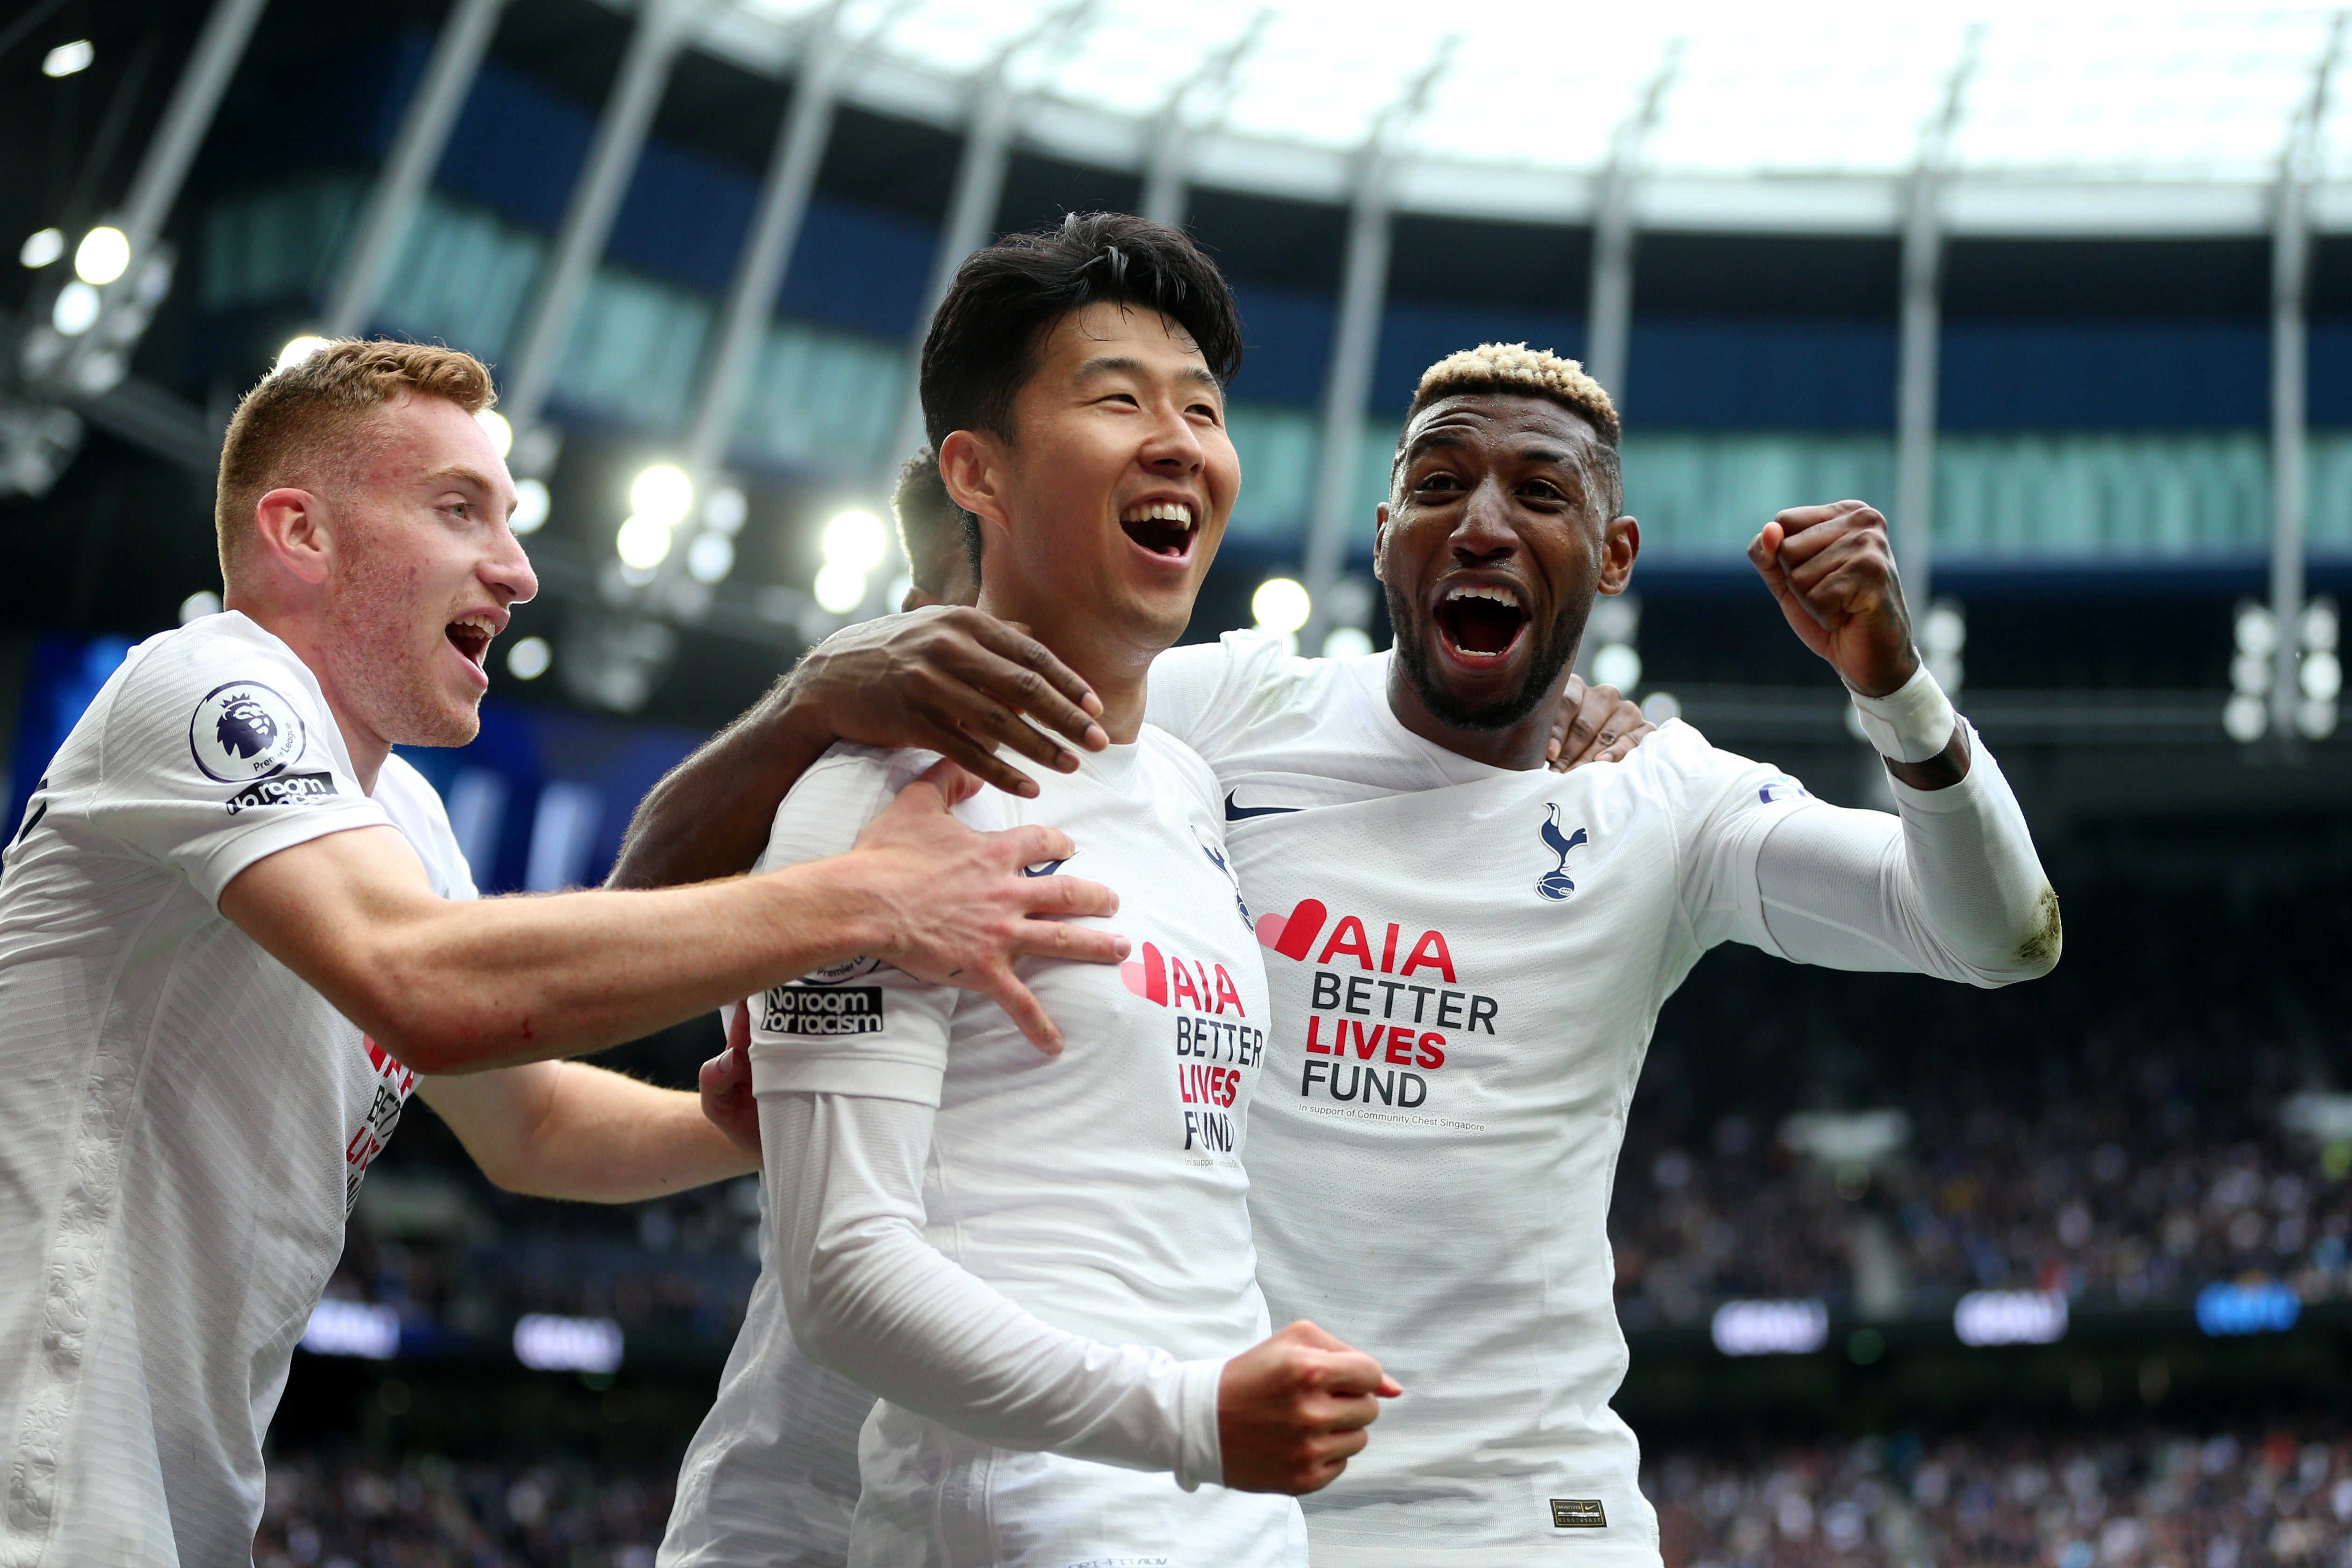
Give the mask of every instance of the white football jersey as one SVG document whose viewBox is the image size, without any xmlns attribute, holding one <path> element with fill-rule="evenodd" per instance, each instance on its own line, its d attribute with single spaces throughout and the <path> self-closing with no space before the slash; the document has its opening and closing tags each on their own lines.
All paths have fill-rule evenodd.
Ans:
<svg viewBox="0 0 2352 1568">
<path fill-rule="evenodd" d="M 1265 636 L 1232 634 L 1222 644 L 1170 652 L 1151 668 L 1150 716 L 1197 749 L 1217 772 L 1229 847 L 1266 954 L 1274 1021 L 1248 1139 L 1261 1281 L 1276 1321 L 1304 1316 L 1378 1357 L 1402 1386 L 1339 1481 L 1304 1500 L 1317 1568 L 1365 1564 L 1519 1565 L 1549 1560 L 1655 1564 L 1657 1523 L 1638 1487 L 1638 1445 L 1609 1405 L 1626 1366 L 1605 1223 L 1627 1111 L 1659 1007 L 1706 947 L 1732 938 L 1777 952 L 1756 891 L 1755 859 L 1766 834 L 1811 800 L 1784 773 L 1716 750 L 1687 724 L 1665 724 L 1622 763 L 1555 772 L 1496 770 L 1407 731 L 1387 705 L 1388 655 L 1307 662 Z"/>
<path fill-rule="evenodd" d="M 415 1078 L 216 910 L 223 888 L 267 855 L 339 830 L 389 824 L 405 834 L 443 897 L 475 891 L 436 795 L 408 763 L 390 758 L 373 798 L 362 793 L 318 682 L 287 644 L 233 611 L 152 637 L 133 649 L 58 752 L 29 805 L 0 875 L 0 1341 L 1 1563 L 12 1568 L 247 1563 L 264 1502 L 261 1442 L 309 1315 L 335 1267 L 362 1177 L 399 1119 Z"/>
<path fill-rule="evenodd" d="M 975 1279 L 1050 1327 L 1109 1344 L 1153 1347 L 1185 1362 L 1229 1359 L 1270 1331 L 1256 1282 L 1241 1158 L 1247 1110 L 1264 1054 L 1265 970 L 1223 851 L 1213 779 L 1197 757 L 1148 727 L 1138 743 L 1085 757 L 1076 775 L 1040 772 L 1034 801 L 985 790 L 956 815 L 983 831 L 1037 822 L 1063 828 L 1078 847 L 1063 869 L 1113 887 L 1122 905 L 1108 924 L 1135 943 L 1125 967 L 1024 959 L 1019 973 L 1066 1034 L 1062 1057 L 1041 1056 L 994 1003 L 972 992 L 924 984 L 875 961 L 859 960 L 751 999 L 752 1077 L 762 1101 L 796 1091 L 935 1105 L 921 1194 L 926 1241 Z M 847 1549 L 852 1564 L 1154 1563 L 1184 1565 L 1304 1563 L 1306 1537 L 1291 1500 L 1205 1486 L 1187 1492 L 1172 1475 L 992 1447 L 886 1401 L 872 1407 L 857 1453 L 864 1488 Z M 837 1560 L 843 1485 L 822 1463 L 843 1422 L 838 1382 L 801 1358 L 784 1327 L 772 1256 L 714 1409 L 690 1448 L 663 1561 L 703 1563 Z M 779 811 L 763 869 L 840 853 L 930 756 L 838 746 L 798 783 Z M 1213 1376 L 1201 1417 L 1213 1435 Z M 770 1185 L 794 1178 L 771 1156 Z"/>
</svg>

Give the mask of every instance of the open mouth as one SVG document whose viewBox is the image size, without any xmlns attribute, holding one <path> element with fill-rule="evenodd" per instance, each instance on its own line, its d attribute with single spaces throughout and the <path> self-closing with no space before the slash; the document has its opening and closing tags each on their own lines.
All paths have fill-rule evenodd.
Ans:
<svg viewBox="0 0 2352 1568">
<path fill-rule="evenodd" d="M 1183 502 L 1156 502 L 1128 509 L 1119 518 L 1120 526 L 1129 538 L 1148 552 L 1171 560 L 1181 560 L 1188 554 L 1198 528 L 1193 508 Z"/>
<path fill-rule="evenodd" d="M 497 626 L 487 616 L 469 616 L 449 623 L 445 629 L 445 636 L 462 656 L 478 668 L 482 666 L 489 645 L 497 634 Z"/>
<path fill-rule="evenodd" d="M 1530 617 L 1512 591 L 1498 587 L 1464 585 L 1448 589 L 1438 607 L 1435 619 L 1441 636 L 1454 654 L 1475 661 L 1497 659 L 1510 652 L 1523 634 Z"/>
</svg>

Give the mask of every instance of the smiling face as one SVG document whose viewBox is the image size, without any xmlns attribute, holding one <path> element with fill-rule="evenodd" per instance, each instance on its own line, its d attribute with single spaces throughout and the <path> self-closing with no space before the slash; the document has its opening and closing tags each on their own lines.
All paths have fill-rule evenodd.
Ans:
<svg viewBox="0 0 2352 1568">
<path fill-rule="evenodd" d="M 1239 462 L 1224 425 L 1223 392 L 1183 329 L 1150 309 L 1100 302 L 1064 316 L 1045 332 L 1033 373 L 1013 398 L 1011 441 L 987 432 L 956 431 L 941 443 L 941 468 L 955 500 L 982 519 L 984 548 L 981 604 L 998 616 L 1025 622 L 1039 638 L 1091 679 L 1141 668 L 1181 635 L 1238 492 Z"/>
<path fill-rule="evenodd" d="M 532 597 L 538 586 L 523 550 L 507 525 L 516 500 L 506 465 L 475 418 L 447 399 L 403 394 L 382 406 L 351 447 L 348 470 L 320 483 L 330 543 L 326 594 L 316 639 L 326 668 L 318 670 L 340 717 L 388 743 L 463 745 L 478 731 L 478 703 L 489 682 L 484 664 L 492 640 L 508 625 L 510 605 Z"/>
<path fill-rule="evenodd" d="M 1375 570 L 1385 586 L 1395 635 L 1397 668 L 1410 689 L 1391 700 L 1417 705 L 1438 726 L 1456 731 L 1496 732 L 1539 721 L 1566 678 L 1595 594 L 1622 591 L 1639 545 L 1632 518 L 1610 518 L 1595 455 L 1598 438 L 1585 419 L 1545 397 L 1481 394 L 1441 399 L 1422 412 L 1410 426 L 1390 504 L 1381 508 Z"/>
</svg>

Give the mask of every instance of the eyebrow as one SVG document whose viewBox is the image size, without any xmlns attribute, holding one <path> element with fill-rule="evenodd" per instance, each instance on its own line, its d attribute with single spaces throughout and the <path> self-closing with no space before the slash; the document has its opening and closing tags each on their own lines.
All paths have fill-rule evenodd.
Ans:
<svg viewBox="0 0 2352 1568">
<path fill-rule="evenodd" d="M 452 465 L 434 471 L 425 476 L 425 481 L 452 480 L 469 485 L 483 490 L 494 490 L 495 487 L 489 479 L 477 470 L 459 465 Z"/>
<path fill-rule="evenodd" d="M 1128 355 L 1106 355 L 1087 360 L 1077 369 L 1073 379 L 1085 380 L 1100 374 L 1124 373 L 1149 375 L 1151 370 L 1141 360 Z M 1214 375 L 1201 365 L 1187 365 L 1177 373 L 1179 379 L 1197 384 L 1213 390 L 1223 391 Z"/>
<path fill-rule="evenodd" d="M 1457 431 L 1441 428 L 1423 432 L 1410 443 L 1404 451 L 1404 460 L 1409 462 L 1425 451 L 1433 448 L 1452 450 L 1465 447 L 1469 443 L 1465 436 Z"/>
</svg>

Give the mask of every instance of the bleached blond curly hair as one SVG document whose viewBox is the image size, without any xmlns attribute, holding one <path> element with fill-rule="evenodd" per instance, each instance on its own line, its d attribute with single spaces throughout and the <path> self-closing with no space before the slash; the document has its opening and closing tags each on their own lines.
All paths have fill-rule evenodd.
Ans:
<svg viewBox="0 0 2352 1568">
<path fill-rule="evenodd" d="M 1424 371 L 1407 412 L 1391 475 L 1401 472 L 1407 432 L 1422 411 L 1443 399 L 1464 395 L 1522 395 L 1547 399 L 1579 416 L 1591 426 L 1597 438 L 1594 457 L 1608 516 L 1615 517 L 1623 507 L 1618 450 L 1622 432 L 1619 416 L 1607 392 L 1574 360 L 1517 343 L 1489 342 L 1447 355 Z"/>
</svg>

